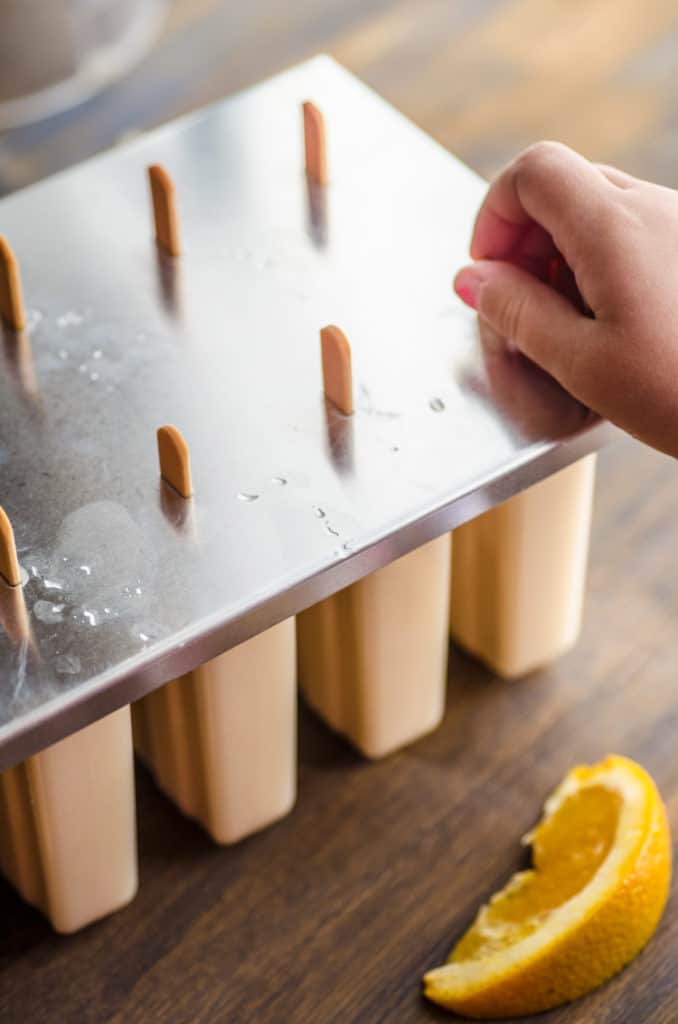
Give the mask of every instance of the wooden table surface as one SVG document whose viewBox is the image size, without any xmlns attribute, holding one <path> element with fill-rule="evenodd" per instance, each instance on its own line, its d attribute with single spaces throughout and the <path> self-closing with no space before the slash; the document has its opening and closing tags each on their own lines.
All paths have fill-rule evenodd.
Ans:
<svg viewBox="0 0 678 1024">
<path fill-rule="evenodd" d="M 636 758 L 652 772 L 667 802 L 674 831 L 678 834 L 678 470 L 673 462 L 627 440 L 601 456 L 584 631 L 577 649 L 557 664 L 520 682 L 504 683 L 458 653 L 451 656 L 447 714 L 437 733 L 381 764 L 366 764 L 301 708 L 299 730 L 299 800 L 289 819 L 230 850 L 217 849 L 159 795 L 143 769 L 137 774 L 141 886 L 131 907 L 74 937 L 55 937 L 42 918 L 0 882 L 0 1021 L 44 1022 L 335 1024 L 451 1020 L 419 998 L 419 980 L 424 969 L 440 960 L 482 901 L 524 861 L 518 841 L 538 815 L 542 800 L 568 767 L 615 751 Z M 173 7 L 165 33 L 152 54 L 128 79 L 71 114 L 0 137 L 0 185 L 6 192 L 109 145 L 127 133 L 148 128 L 322 50 L 330 52 L 483 174 L 491 174 L 517 147 L 542 136 L 560 138 L 590 155 L 671 185 L 678 184 L 678 12 L 672 0 L 303 0 L 292 3 L 184 0 Z M 678 893 L 650 945 L 622 975 L 584 1001 L 540 1018 L 552 1024 L 668 1024 L 678 1019 Z"/>
</svg>

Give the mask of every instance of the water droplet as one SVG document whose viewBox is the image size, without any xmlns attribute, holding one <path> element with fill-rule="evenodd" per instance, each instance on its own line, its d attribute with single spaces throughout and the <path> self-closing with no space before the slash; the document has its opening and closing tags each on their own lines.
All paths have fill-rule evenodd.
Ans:
<svg viewBox="0 0 678 1024">
<path fill-rule="evenodd" d="M 319 518 L 324 518 L 326 514 L 324 510 L 319 506 L 314 506 L 313 510 L 316 517 Z"/>
<path fill-rule="evenodd" d="M 68 312 L 59 316 L 56 321 L 58 327 L 62 328 L 80 325 L 83 321 L 83 316 L 74 311 L 68 311 Z"/>
<path fill-rule="evenodd" d="M 248 503 L 258 500 L 259 495 L 251 493 L 243 492 L 238 492 L 237 496 L 238 500 Z"/>
<path fill-rule="evenodd" d="M 39 621 L 50 624 L 63 621 L 63 614 L 64 604 L 53 604 L 50 601 L 40 600 L 33 605 L 33 614 Z"/>
<path fill-rule="evenodd" d="M 340 533 L 331 526 L 328 522 L 324 527 L 327 533 L 333 536 L 340 536 Z"/>
<path fill-rule="evenodd" d="M 87 365 L 83 363 L 78 366 L 78 371 L 81 373 L 85 373 L 87 370 Z"/>
<path fill-rule="evenodd" d="M 102 350 L 98 349 L 97 349 L 93 351 L 92 355 L 93 359 L 98 360 L 102 358 L 103 354 Z"/>
<path fill-rule="evenodd" d="M 445 405 L 443 401 L 439 397 L 435 397 L 430 400 L 429 405 L 431 409 L 435 412 L 441 412 L 445 410 Z"/>
<path fill-rule="evenodd" d="M 66 349 L 62 348 L 58 351 L 59 358 L 63 360 L 67 360 L 69 357 L 69 353 Z"/>
<path fill-rule="evenodd" d="M 272 483 L 279 486 L 284 486 L 287 484 L 287 480 L 285 478 L 277 476 L 273 476 L 272 479 Z"/>
<path fill-rule="evenodd" d="M 63 589 L 62 585 L 57 582 L 49 580 L 45 578 L 43 582 L 45 589 L 62 591 Z"/>
<path fill-rule="evenodd" d="M 399 446 L 395 445 L 393 445 L 390 450 L 392 451 L 390 452 L 396 453 L 400 451 L 400 450 Z"/>
<path fill-rule="evenodd" d="M 97 626 L 99 623 L 99 618 L 97 612 L 91 610 L 83 609 L 83 616 L 88 622 L 90 626 Z"/>
<path fill-rule="evenodd" d="M 108 615 L 112 613 L 111 612 L 110 608 L 106 607 L 104 607 L 103 612 Z"/>
<path fill-rule="evenodd" d="M 25 331 L 30 335 L 39 325 L 43 318 L 43 313 L 37 309 L 31 309 L 27 311 Z"/>
<path fill-rule="evenodd" d="M 56 671 L 61 674 L 76 674 L 80 672 L 81 668 L 81 663 L 79 657 L 72 655 L 61 655 L 56 659 L 55 666 Z"/>
<path fill-rule="evenodd" d="M 140 587 L 136 587 L 135 590 L 135 594 L 140 596 L 142 594 L 142 590 Z"/>
<path fill-rule="evenodd" d="M 146 634 L 142 632 L 139 633 L 139 638 L 144 642 L 148 642 L 151 638 Z"/>
<path fill-rule="evenodd" d="M 90 375 L 90 381 L 92 382 L 96 382 L 99 378 L 99 374 L 96 372 L 92 372 Z"/>
<path fill-rule="evenodd" d="M 87 576 L 91 575 L 91 569 L 89 566 L 85 565 L 80 565 L 79 567 L 80 571 L 84 572 Z"/>
</svg>

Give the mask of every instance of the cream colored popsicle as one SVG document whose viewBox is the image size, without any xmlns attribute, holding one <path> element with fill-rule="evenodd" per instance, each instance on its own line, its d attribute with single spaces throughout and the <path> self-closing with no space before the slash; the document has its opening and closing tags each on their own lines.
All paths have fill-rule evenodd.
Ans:
<svg viewBox="0 0 678 1024">
<path fill-rule="evenodd" d="M 517 677 L 540 667 L 562 655 L 576 642 L 580 627 L 586 571 L 595 471 L 595 455 L 591 455 L 559 472 L 454 531 L 454 563 L 452 575 L 451 631 L 456 642 L 504 677 Z"/>
<path fill-rule="evenodd" d="M 380 758 L 428 733 L 438 725 L 444 712 L 447 660 L 451 537 L 447 535 L 432 541 L 302 613 L 297 619 L 300 686 L 308 702 L 333 729 L 347 737 L 366 757 Z"/>
<path fill-rule="evenodd" d="M 138 702 L 133 709 L 134 735 L 137 752 L 148 765 L 161 789 L 189 816 L 199 820 L 217 843 L 233 843 L 283 817 L 292 807 L 296 794 L 296 707 L 295 622 L 290 618 L 210 661 Z"/>
<path fill-rule="evenodd" d="M 300 686 L 308 702 L 333 729 L 345 735 L 366 757 L 383 757 L 437 727 L 444 710 L 448 639 L 450 557 L 450 535 L 437 539 L 314 606 L 297 617 Z M 325 395 L 345 416 L 353 414 L 352 357 L 350 343 L 341 329 L 331 324 L 320 331 L 322 374 Z"/>
<path fill-rule="evenodd" d="M 133 759 L 129 707 L 123 708 L 0 774 L 0 868 L 24 899 L 42 909 L 58 932 L 71 933 L 127 904 L 137 892 L 137 869 Z"/>
<path fill-rule="evenodd" d="M 241 644 L 149 695 L 133 707 L 134 740 L 137 753 L 148 765 L 161 789 L 189 816 L 200 821 L 217 843 L 233 843 L 285 815 L 292 807 L 296 793 L 296 694 L 295 623 L 293 617 Z M 189 448 L 177 427 L 165 425 L 156 432 L 161 476 L 181 496 L 189 500 L 193 492 Z"/>
</svg>

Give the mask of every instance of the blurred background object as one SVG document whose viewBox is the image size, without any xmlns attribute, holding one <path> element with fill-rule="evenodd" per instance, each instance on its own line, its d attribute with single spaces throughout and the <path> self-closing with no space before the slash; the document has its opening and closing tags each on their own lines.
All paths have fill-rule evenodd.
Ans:
<svg viewBox="0 0 678 1024">
<path fill-rule="evenodd" d="M 317 52 L 327 51 L 479 172 L 489 176 L 519 148 L 540 137 L 558 138 L 596 159 L 622 164 L 630 172 L 676 185 L 678 98 L 674 86 L 678 63 L 678 6 L 671 0 L 484 0 L 300 0 L 290 5 L 271 0 L 173 0 L 155 47 L 129 73 L 76 109 L 0 136 L 0 193 L 15 189 L 108 147 L 127 136 L 148 129 L 251 84 Z M 74 7 L 93 15 L 105 6 L 116 25 L 150 16 L 151 0 L 0 0 L 0 83 L 33 67 L 36 47 L 53 53 L 58 33 L 53 28 L 5 56 L 14 9 L 37 11 L 42 10 L 58 21 L 57 11 Z"/>
<path fill-rule="evenodd" d="M 156 37 L 165 0 L 0 0 L 0 130 L 42 119 L 59 111 L 76 105 L 127 71 L 146 51 Z"/>
</svg>

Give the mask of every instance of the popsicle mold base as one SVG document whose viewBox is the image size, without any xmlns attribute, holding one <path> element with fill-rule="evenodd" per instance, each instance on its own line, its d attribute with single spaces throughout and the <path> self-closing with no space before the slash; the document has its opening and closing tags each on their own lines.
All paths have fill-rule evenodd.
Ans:
<svg viewBox="0 0 678 1024">
<path fill-rule="evenodd" d="M 507 678 L 522 676 L 558 658 L 575 644 L 580 630 L 589 542 L 596 456 L 592 454 L 454 530 L 454 563 L 452 575 L 451 634 L 459 645 L 489 665 L 497 673 Z"/>
<path fill-rule="evenodd" d="M 432 731 L 440 723 L 444 710 L 448 640 L 450 560 L 451 541 L 449 533 L 427 544 L 301 613 L 297 618 L 300 687 L 309 705 L 336 731 L 346 736 L 365 756 L 376 760 Z"/>
<path fill-rule="evenodd" d="M 0 774 L 0 868 L 24 899 L 42 910 L 58 932 L 71 933 L 126 905 L 135 895 L 138 883 L 132 738 L 129 707 L 124 707 Z"/>
<path fill-rule="evenodd" d="M 218 844 L 232 844 L 288 814 L 296 798 L 296 717 L 295 620 L 290 618 L 232 649 L 140 700 L 133 708 L 134 741 L 137 753 L 148 766 L 161 790 L 188 816 L 198 820 Z"/>
</svg>

